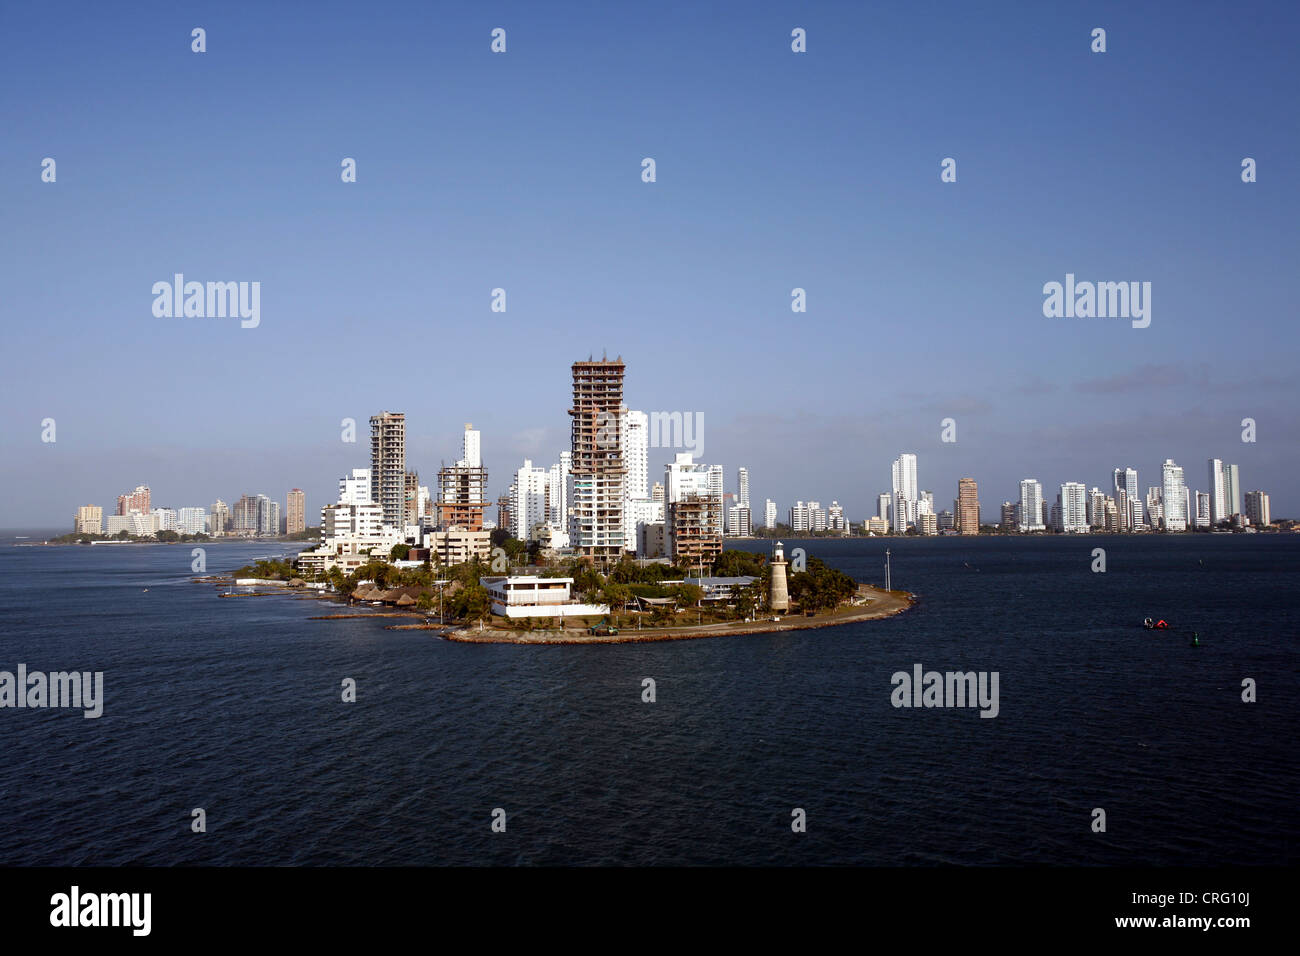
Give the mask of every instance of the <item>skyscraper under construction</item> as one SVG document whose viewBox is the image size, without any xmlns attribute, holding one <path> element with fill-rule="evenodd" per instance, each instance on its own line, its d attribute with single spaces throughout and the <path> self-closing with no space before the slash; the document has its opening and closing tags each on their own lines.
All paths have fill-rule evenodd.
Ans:
<svg viewBox="0 0 1300 956">
<path fill-rule="evenodd" d="M 573 400 L 571 409 L 572 495 L 569 528 L 571 545 L 581 555 L 591 557 L 596 564 L 606 566 L 621 559 L 625 549 L 623 521 L 623 487 L 625 471 L 621 445 L 621 422 L 625 365 L 620 357 L 612 361 L 606 359 L 575 362 L 572 366 Z"/>
</svg>

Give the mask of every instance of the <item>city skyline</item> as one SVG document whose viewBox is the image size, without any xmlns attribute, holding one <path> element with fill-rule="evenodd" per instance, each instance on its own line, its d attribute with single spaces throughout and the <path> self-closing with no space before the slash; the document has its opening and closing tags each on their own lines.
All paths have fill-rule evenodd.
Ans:
<svg viewBox="0 0 1300 956">
<path fill-rule="evenodd" d="M 573 362 L 572 449 L 559 451 L 557 464 L 536 468 L 529 458 L 515 472 L 507 493 L 496 500 L 510 503 L 508 533 L 525 539 L 533 523 L 542 522 L 577 538 L 584 519 L 573 516 L 611 509 L 582 504 L 581 481 L 598 473 L 588 464 L 573 484 L 572 457 L 591 459 L 597 450 L 613 450 L 619 459 L 611 518 L 601 520 L 626 551 L 639 550 L 636 519 L 646 520 L 655 507 L 648 495 L 651 449 L 673 455 L 654 502 L 666 502 L 670 513 L 681 496 L 675 490 L 677 468 L 696 474 L 688 491 L 711 494 L 717 507 L 709 519 L 720 538 L 755 526 L 749 494 L 750 467 L 734 464 L 737 492 L 724 492 L 726 465 L 694 461 L 694 455 L 660 446 L 667 426 L 679 424 L 694 413 L 630 410 L 623 401 L 626 365 L 621 357 Z M 1119 508 L 1118 529 L 1190 530 L 1235 515 L 1271 515 L 1271 491 L 1256 488 L 1243 495 L 1264 495 L 1245 508 L 1238 464 L 1209 458 L 1208 493 L 1184 480 L 1188 470 L 1167 458 L 1161 465 L 1160 485 L 1149 485 L 1146 502 L 1129 503 L 1142 473 L 1128 465 L 1112 469 L 1113 499 L 1099 486 L 1067 479 L 1050 507 L 1049 485 L 1030 477 L 1019 480 L 1015 524 L 1019 531 L 1087 531 L 1110 526 L 1110 519 L 1092 517 L 1104 501 Z M 338 496 L 323 496 L 326 505 L 369 502 L 379 506 L 383 524 L 399 529 L 431 515 L 438 526 L 478 531 L 492 497 L 481 455 L 482 431 L 465 422 L 459 461 L 438 471 L 436 499 L 419 481 L 419 466 L 406 456 L 406 414 L 387 410 L 370 416 L 370 470 L 352 468 L 337 478 Z M 985 520 L 976 477 L 960 477 L 950 510 L 943 506 L 946 497 L 920 485 L 917 454 L 904 452 L 893 461 L 891 490 L 876 495 L 876 510 L 856 516 L 833 498 L 828 510 L 816 499 L 796 499 L 787 512 L 792 530 L 848 530 L 879 514 L 897 534 L 895 503 L 906 502 L 903 527 L 931 533 L 947 529 L 962 532 L 963 514 L 985 524 L 1006 525 L 1005 514 Z M 270 519 L 259 506 L 253 519 L 234 518 L 233 528 L 278 534 L 280 514 L 286 514 L 285 533 L 302 530 L 304 492 L 296 486 L 288 492 L 284 512 L 274 500 Z M 117 496 L 116 517 L 151 509 L 152 488 L 145 483 Z M 674 440 L 703 441 L 703 428 L 672 432 Z M 73 522 L 79 533 L 95 503 L 76 507 Z M 557 507 L 550 488 L 562 489 Z M 637 512 L 637 504 L 651 506 L 648 512 Z M 611 555 L 620 549 L 612 544 L 604 549 Z M 255 496 L 243 495 L 237 508 Z M 765 513 L 776 503 L 766 498 Z M 731 512 L 743 507 L 745 518 Z M 656 521 L 666 519 L 661 506 Z"/>
</svg>

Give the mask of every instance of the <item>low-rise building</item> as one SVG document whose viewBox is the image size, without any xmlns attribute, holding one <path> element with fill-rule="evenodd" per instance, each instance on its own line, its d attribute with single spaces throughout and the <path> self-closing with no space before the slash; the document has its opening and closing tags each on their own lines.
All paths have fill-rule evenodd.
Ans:
<svg viewBox="0 0 1300 956">
<path fill-rule="evenodd" d="M 480 582 L 490 596 L 492 613 L 509 618 L 592 616 L 609 614 L 608 605 L 577 603 L 572 597 L 573 578 L 563 577 L 513 576 L 481 577 Z"/>
</svg>

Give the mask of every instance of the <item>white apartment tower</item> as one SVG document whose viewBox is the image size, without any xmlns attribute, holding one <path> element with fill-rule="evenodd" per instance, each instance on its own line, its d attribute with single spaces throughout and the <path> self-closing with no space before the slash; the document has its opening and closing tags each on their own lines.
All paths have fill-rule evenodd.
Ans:
<svg viewBox="0 0 1300 956">
<path fill-rule="evenodd" d="M 620 425 L 622 436 L 622 450 L 626 471 L 624 484 L 626 497 L 630 499 L 648 499 L 649 464 L 648 459 L 648 417 L 645 412 L 636 410 L 626 410 Z"/>
<path fill-rule="evenodd" d="M 1185 531 L 1187 527 L 1187 496 L 1183 470 L 1171 459 L 1166 459 L 1162 466 L 1162 492 L 1161 496 L 1164 512 L 1164 528 L 1168 531 Z"/>
<path fill-rule="evenodd" d="M 534 526 L 547 522 L 547 488 L 550 470 L 539 467 L 534 467 L 531 460 L 525 460 L 522 467 L 517 471 L 512 489 L 511 504 L 512 536 L 522 541 L 529 541 Z"/>
<path fill-rule="evenodd" d="M 1040 531 L 1045 529 L 1042 516 L 1043 509 L 1042 486 L 1036 479 L 1023 479 L 1020 484 L 1019 530 L 1023 532 Z"/>
<path fill-rule="evenodd" d="M 915 454 L 905 453 L 895 460 L 892 467 L 892 500 L 895 519 L 895 531 L 904 532 L 909 524 L 915 524 L 918 512 L 917 458 Z"/>
<path fill-rule="evenodd" d="M 1065 533 L 1085 533 L 1089 531 L 1087 490 L 1085 484 L 1078 482 L 1065 482 L 1060 487 L 1061 513 L 1061 530 Z"/>
<path fill-rule="evenodd" d="M 1209 459 L 1208 464 L 1209 493 L 1210 499 L 1210 524 L 1216 524 L 1229 518 L 1232 514 L 1227 511 L 1227 500 L 1223 462 L 1218 459 Z"/>
<path fill-rule="evenodd" d="M 466 467 L 481 467 L 481 440 L 480 431 L 473 428 L 471 423 L 466 423 L 462 444 L 462 454 L 461 459 L 457 464 Z"/>
</svg>

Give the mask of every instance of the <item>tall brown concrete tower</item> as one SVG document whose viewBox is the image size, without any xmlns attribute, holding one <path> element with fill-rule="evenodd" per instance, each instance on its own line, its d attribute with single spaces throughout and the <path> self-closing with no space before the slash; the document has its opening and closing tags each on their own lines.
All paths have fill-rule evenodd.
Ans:
<svg viewBox="0 0 1300 956">
<path fill-rule="evenodd" d="M 604 359 L 572 363 L 573 404 L 569 411 L 572 418 L 571 434 L 573 499 L 571 503 L 570 545 L 600 565 L 615 563 L 623 557 L 625 546 L 623 538 L 623 493 L 625 470 L 621 445 L 621 423 L 623 395 L 624 364 L 621 358 L 612 361 Z"/>
</svg>

